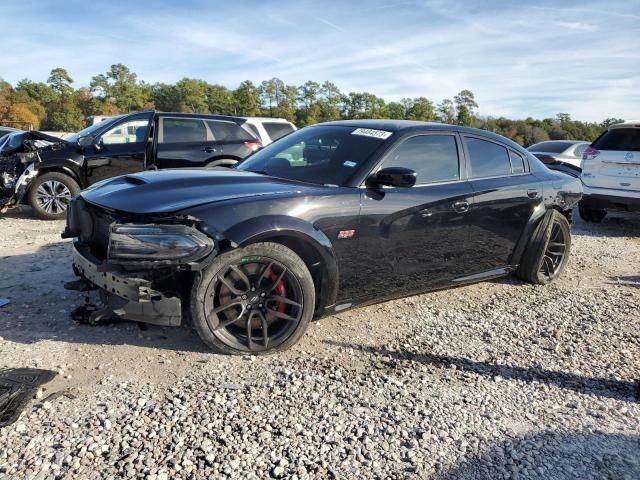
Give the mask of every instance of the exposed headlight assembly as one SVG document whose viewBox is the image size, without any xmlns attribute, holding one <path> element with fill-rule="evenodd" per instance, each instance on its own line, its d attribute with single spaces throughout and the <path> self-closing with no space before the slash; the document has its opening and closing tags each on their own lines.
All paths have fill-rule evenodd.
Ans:
<svg viewBox="0 0 640 480">
<path fill-rule="evenodd" d="M 108 252 L 108 258 L 115 261 L 136 262 L 158 261 L 162 263 L 179 264 L 189 263 L 203 258 L 213 251 L 215 245 L 211 238 L 191 227 L 184 225 L 138 224 L 112 224 L 110 232 L 110 238 Z"/>
</svg>

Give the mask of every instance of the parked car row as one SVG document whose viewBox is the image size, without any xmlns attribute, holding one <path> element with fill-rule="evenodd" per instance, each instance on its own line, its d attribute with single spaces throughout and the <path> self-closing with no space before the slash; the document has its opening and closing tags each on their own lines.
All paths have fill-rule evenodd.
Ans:
<svg viewBox="0 0 640 480">
<path fill-rule="evenodd" d="M 41 219 L 64 219 L 70 198 L 91 185 L 111 177 L 150 169 L 231 166 L 263 146 L 295 130 L 295 126 L 285 120 L 176 113 L 163 113 L 150 111 L 106 118 L 77 133 L 62 139 L 35 131 L 10 134 L 0 147 L 0 208 L 7 208 L 26 201 Z"/>
</svg>

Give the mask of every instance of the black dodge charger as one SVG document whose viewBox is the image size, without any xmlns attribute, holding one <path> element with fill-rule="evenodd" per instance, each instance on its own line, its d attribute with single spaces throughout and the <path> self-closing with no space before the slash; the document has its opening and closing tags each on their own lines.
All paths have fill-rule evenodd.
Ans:
<svg viewBox="0 0 640 480">
<path fill-rule="evenodd" d="M 566 266 L 571 246 L 569 215 L 581 196 L 580 180 L 551 170 L 517 144 L 489 132 L 456 126 L 404 121 L 366 120 L 325 123 L 299 130 L 253 154 L 232 169 L 186 169 L 136 173 L 105 180 L 82 192 L 71 203 L 64 237 L 74 237 L 74 270 L 82 280 L 74 286 L 98 290 L 101 302 L 87 313 L 91 323 L 115 316 L 137 321 L 176 326 L 189 317 L 204 342 L 216 351 L 228 353 L 259 353 L 284 349 L 296 343 L 312 319 L 360 305 L 480 281 L 514 273 L 526 281 L 545 285 L 559 276 Z"/>
</svg>

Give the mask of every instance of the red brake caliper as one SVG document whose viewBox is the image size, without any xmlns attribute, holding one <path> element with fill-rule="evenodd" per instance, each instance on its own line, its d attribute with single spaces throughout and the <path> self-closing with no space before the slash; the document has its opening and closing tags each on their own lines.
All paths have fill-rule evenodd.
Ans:
<svg viewBox="0 0 640 480">
<path fill-rule="evenodd" d="M 279 281 L 277 285 L 274 287 L 273 291 L 276 296 L 286 297 L 286 284 L 283 277 L 283 279 Z M 279 312 L 284 313 L 286 306 L 285 302 L 275 302 L 275 310 Z M 276 281 L 278 277 L 274 272 L 271 272 L 270 277 L 272 282 Z"/>
</svg>

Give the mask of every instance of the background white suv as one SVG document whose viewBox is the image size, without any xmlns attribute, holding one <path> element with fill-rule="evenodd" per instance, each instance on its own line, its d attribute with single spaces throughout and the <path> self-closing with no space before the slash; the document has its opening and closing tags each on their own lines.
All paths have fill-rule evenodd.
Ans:
<svg viewBox="0 0 640 480">
<path fill-rule="evenodd" d="M 262 145 L 265 146 L 282 137 L 292 132 L 297 130 L 296 126 L 285 119 L 279 118 L 257 117 L 244 117 L 247 121 L 242 125 L 261 140 Z"/>
<path fill-rule="evenodd" d="M 579 208 L 580 216 L 586 221 L 600 222 L 605 216 L 608 209 L 612 209 L 629 211 L 634 210 L 640 210 L 640 120 L 611 125 L 604 133 L 599 136 L 583 154 L 581 179 L 583 184 L 584 195 Z"/>
</svg>

